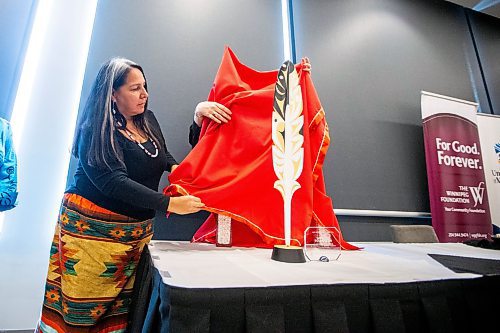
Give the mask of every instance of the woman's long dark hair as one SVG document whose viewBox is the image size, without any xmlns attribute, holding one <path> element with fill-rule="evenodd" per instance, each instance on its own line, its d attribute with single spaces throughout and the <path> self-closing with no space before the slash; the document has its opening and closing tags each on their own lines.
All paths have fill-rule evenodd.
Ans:
<svg viewBox="0 0 500 333">
<path fill-rule="evenodd" d="M 124 127 L 126 122 L 124 117 L 120 117 L 119 110 L 115 110 L 117 115 L 113 117 L 113 106 L 112 97 L 113 91 L 118 89 L 125 84 L 129 73 L 132 68 L 136 68 L 140 70 L 146 79 L 142 67 L 127 59 L 123 58 L 113 58 L 102 65 L 93 84 L 82 113 L 79 117 L 76 126 L 76 130 L 72 149 L 72 153 L 76 158 L 87 159 L 87 163 L 93 167 L 104 168 L 111 168 L 111 164 L 117 161 L 123 164 L 123 158 L 121 150 L 117 145 L 115 129 L 120 127 L 117 123 L 117 117 L 121 122 Z M 152 132 L 144 113 L 132 117 L 135 125 L 149 136 L 160 147 L 158 135 Z M 79 152 L 79 145 L 81 140 L 89 140 L 90 142 L 88 151 Z M 145 105 L 145 110 L 147 110 L 147 101 Z M 145 87 L 147 92 L 147 80 Z"/>
</svg>

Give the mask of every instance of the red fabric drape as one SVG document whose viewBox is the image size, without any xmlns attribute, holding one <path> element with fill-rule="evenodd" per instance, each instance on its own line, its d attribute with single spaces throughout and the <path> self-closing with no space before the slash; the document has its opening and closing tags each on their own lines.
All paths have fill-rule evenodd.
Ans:
<svg viewBox="0 0 500 333">
<path fill-rule="evenodd" d="M 232 111 L 232 120 L 223 126 L 204 118 L 199 142 L 178 167 L 169 177 L 170 185 L 163 191 L 168 195 L 190 194 L 200 197 L 210 212 L 232 216 L 232 244 L 236 246 L 259 247 L 271 247 L 277 244 L 284 244 L 283 201 L 281 193 L 273 187 L 277 177 L 273 169 L 271 127 L 274 93 L 278 71 L 260 72 L 252 69 L 239 62 L 231 49 L 226 48 L 221 63 L 208 99 L 223 104 Z M 304 245 L 304 230 L 309 226 L 325 226 L 336 227 L 339 232 L 335 236 L 343 249 L 358 249 L 343 240 L 333 209 L 332 201 L 326 194 L 322 166 L 330 140 L 325 115 L 309 74 L 302 70 L 302 65 L 296 65 L 302 90 L 304 125 L 303 129 L 304 143 L 304 158 L 303 171 L 298 180 L 301 186 L 293 195 L 291 216 L 292 222 L 291 245 Z M 194 235 L 193 240 L 215 243 L 216 223 L 213 213 Z"/>
</svg>

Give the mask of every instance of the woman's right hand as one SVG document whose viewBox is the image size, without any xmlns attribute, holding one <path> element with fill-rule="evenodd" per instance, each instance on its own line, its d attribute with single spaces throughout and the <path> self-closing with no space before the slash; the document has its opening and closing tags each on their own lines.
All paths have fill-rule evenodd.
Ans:
<svg viewBox="0 0 500 333">
<path fill-rule="evenodd" d="M 170 197 L 170 202 L 167 211 L 174 213 L 183 215 L 186 214 L 195 213 L 201 210 L 205 206 L 198 197 L 193 196 L 189 195 L 177 197 Z"/>
</svg>

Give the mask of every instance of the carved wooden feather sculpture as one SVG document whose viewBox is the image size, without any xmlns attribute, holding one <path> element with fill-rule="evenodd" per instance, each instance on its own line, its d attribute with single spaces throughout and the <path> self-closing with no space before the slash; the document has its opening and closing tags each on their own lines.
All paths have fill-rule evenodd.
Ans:
<svg viewBox="0 0 500 333">
<path fill-rule="evenodd" d="M 298 75 L 293 64 L 287 60 L 281 67 L 278 73 L 278 77 L 275 89 L 272 123 L 272 139 L 273 143 L 272 150 L 274 171 L 278 178 L 274 184 L 274 188 L 281 192 L 284 202 L 284 232 L 286 246 L 290 246 L 291 230 L 291 204 L 293 193 L 301 187 L 297 180 L 302 173 L 304 153 L 303 144 L 304 140 L 303 135 L 302 95 Z"/>
</svg>

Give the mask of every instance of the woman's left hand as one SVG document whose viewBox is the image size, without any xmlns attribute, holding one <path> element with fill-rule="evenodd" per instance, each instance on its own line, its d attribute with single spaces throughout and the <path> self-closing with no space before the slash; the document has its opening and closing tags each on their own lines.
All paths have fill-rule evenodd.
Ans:
<svg viewBox="0 0 500 333">
<path fill-rule="evenodd" d="M 195 110 L 195 122 L 199 125 L 201 125 L 201 121 L 204 116 L 220 124 L 223 123 L 227 123 L 231 118 L 231 112 L 228 108 L 221 104 L 216 102 L 210 101 L 203 101 L 205 102 L 200 102 L 197 106 Z"/>
<path fill-rule="evenodd" d="M 309 73 L 311 73 L 311 66 L 312 68 L 310 61 L 308 57 L 304 57 L 301 59 L 301 63 L 303 66 L 303 70 Z"/>
</svg>

